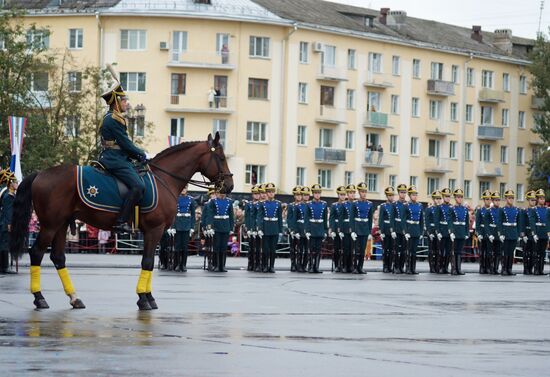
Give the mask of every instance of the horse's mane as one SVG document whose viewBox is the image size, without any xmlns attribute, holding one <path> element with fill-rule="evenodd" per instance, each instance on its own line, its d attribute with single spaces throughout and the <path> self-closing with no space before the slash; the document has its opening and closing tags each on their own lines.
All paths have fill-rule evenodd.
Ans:
<svg viewBox="0 0 550 377">
<path fill-rule="evenodd" d="M 153 159 L 153 161 L 167 156 L 172 154 L 189 148 L 205 141 L 187 141 L 168 148 L 167 148 L 156 155 Z"/>
</svg>

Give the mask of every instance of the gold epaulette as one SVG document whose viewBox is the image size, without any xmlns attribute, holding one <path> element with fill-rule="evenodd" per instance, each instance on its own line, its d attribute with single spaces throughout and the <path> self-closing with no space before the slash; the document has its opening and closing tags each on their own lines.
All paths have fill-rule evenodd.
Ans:
<svg viewBox="0 0 550 377">
<path fill-rule="evenodd" d="M 118 122 L 124 125 L 125 126 L 127 126 L 127 120 L 128 119 L 124 118 L 123 114 L 119 112 L 113 111 L 112 114 L 112 118 Z"/>
</svg>

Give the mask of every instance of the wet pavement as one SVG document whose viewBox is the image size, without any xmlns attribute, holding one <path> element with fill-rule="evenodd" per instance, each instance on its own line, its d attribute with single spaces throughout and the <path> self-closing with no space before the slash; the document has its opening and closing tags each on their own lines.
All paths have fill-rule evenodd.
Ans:
<svg viewBox="0 0 550 377">
<path fill-rule="evenodd" d="M 436 376 L 548 376 L 550 365 L 550 277 L 520 276 L 510 277 L 484 276 L 473 273 L 458 277 L 423 274 L 416 276 L 395 276 L 379 273 L 380 262 L 366 262 L 370 274 L 363 276 L 334 274 L 327 271 L 320 275 L 289 273 L 286 260 L 277 260 L 280 270 L 275 275 L 244 272 L 245 259 L 228 259 L 231 271 L 225 274 L 208 273 L 199 269 L 203 259 L 190 257 L 188 273 L 154 271 L 153 288 L 160 310 L 149 312 L 137 312 L 135 289 L 139 269 L 125 268 L 140 265 L 138 256 L 69 255 L 67 259 L 75 286 L 87 309 L 71 310 L 56 273 L 52 267 L 43 267 L 42 280 L 43 293 L 52 309 L 33 311 L 32 297 L 28 291 L 29 270 L 24 266 L 18 276 L 0 276 L 0 376 L 58 375 L 101 376 L 128 376 L 157 374 L 161 376 Z M 465 264 L 465 271 L 475 271 L 476 265 Z M 419 271 L 425 271 L 426 265 L 420 262 Z M 330 270 L 330 264 L 324 262 L 325 269 Z"/>
</svg>

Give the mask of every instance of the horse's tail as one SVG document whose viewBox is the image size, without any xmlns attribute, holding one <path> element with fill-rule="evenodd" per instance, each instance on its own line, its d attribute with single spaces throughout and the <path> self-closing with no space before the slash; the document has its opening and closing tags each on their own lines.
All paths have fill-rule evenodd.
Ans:
<svg viewBox="0 0 550 377">
<path fill-rule="evenodd" d="M 32 214 L 32 185 L 38 173 L 34 173 L 26 177 L 25 177 L 19 186 L 14 201 L 11 227 L 10 244 L 10 251 L 13 259 L 19 259 L 25 251 L 27 247 L 29 232 L 28 228 L 30 219 Z"/>
</svg>

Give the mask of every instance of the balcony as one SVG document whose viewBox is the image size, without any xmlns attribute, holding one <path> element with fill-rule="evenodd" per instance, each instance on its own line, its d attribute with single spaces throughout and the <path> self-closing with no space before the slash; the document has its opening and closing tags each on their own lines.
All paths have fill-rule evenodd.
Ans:
<svg viewBox="0 0 550 377">
<path fill-rule="evenodd" d="M 209 103 L 207 93 L 203 96 L 174 95 L 170 96 L 170 104 L 166 109 L 167 112 L 185 113 L 195 113 L 218 114 L 230 114 L 235 111 L 233 98 L 229 97 L 218 97 L 211 103 Z"/>
<path fill-rule="evenodd" d="M 346 77 L 347 70 L 345 68 L 337 66 L 332 66 L 322 65 L 317 75 L 317 80 L 330 81 L 349 81 Z"/>
<path fill-rule="evenodd" d="M 479 177 L 492 178 L 501 177 L 503 176 L 502 167 L 495 165 L 497 164 L 486 162 L 480 162 L 477 169 L 477 176 Z"/>
<path fill-rule="evenodd" d="M 217 69 L 218 70 L 232 70 L 236 68 L 237 55 L 232 53 L 222 54 L 221 52 L 209 51 L 187 51 L 183 52 L 171 51 L 171 58 L 166 67 L 179 68 L 177 67 L 188 68 Z"/>
<path fill-rule="evenodd" d="M 544 145 L 544 141 L 540 138 L 539 134 L 536 133 L 532 130 L 529 131 L 529 143 L 533 145 Z"/>
<path fill-rule="evenodd" d="M 381 129 L 392 128 L 388 124 L 388 114 L 386 113 L 377 112 L 371 111 L 367 111 L 365 118 L 365 123 L 362 125 L 367 128 L 372 128 Z"/>
<path fill-rule="evenodd" d="M 538 97 L 537 97 L 533 95 L 531 98 L 531 109 L 538 110 L 543 107 L 544 103 L 544 98 Z"/>
<path fill-rule="evenodd" d="M 478 133 L 477 138 L 480 140 L 499 140 L 504 138 L 504 128 L 502 127 L 498 127 L 487 125 L 480 125 L 482 126 L 478 126 Z"/>
<path fill-rule="evenodd" d="M 336 124 L 336 125 L 340 124 L 347 123 L 346 118 L 346 110 L 342 108 L 336 108 L 332 106 L 322 105 L 321 104 L 319 116 L 316 117 L 316 121 L 321 123 Z"/>
<path fill-rule="evenodd" d="M 390 88 L 394 86 L 390 81 L 386 80 L 385 75 L 380 73 L 376 73 L 369 71 L 367 71 L 367 78 L 363 85 L 368 88 L 376 88 L 383 89 Z"/>
<path fill-rule="evenodd" d="M 450 164 L 451 160 L 447 158 L 435 157 L 427 157 L 424 161 L 424 172 L 428 173 L 437 174 L 444 174 L 452 171 Z"/>
<path fill-rule="evenodd" d="M 488 88 L 483 88 L 479 91 L 478 100 L 479 102 L 496 103 L 504 102 L 504 92 L 499 90 L 496 90 Z"/>
<path fill-rule="evenodd" d="M 451 123 L 447 121 L 442 121 L 438 122 L 429 122 L 426 127 L 425 131 L 427 135 L 432 136 L 443 136 L 454 135 L 455 132 L 451 126 Z"/>
<path fill-rule="evenodd" d="M 392 167 L 392 165 L 389 161 L 390 156 L 386 153 L 382 152 L 366 150 L 365 155 L 364 163 L 361 165 L 366 168 L 375 168 L 384 169 L 382 168 Z"/>
<path fill-rule="evenodd" d="M 455 94 L 454 90 L 455 84 L 452 82 L 440 80 L 435 80 L 431 79 L 427 81 L 427 94 L 435 96 L 445 96 L 443 97 L 451 96 Z"/>
<path fill-rule="evenodd" d="M 322 148 L 315 148 L 315 162 L 319 163 L 332 164 L 338 164 L 346 162 L 346 151 L 342 149 Z"/>
</svg>

